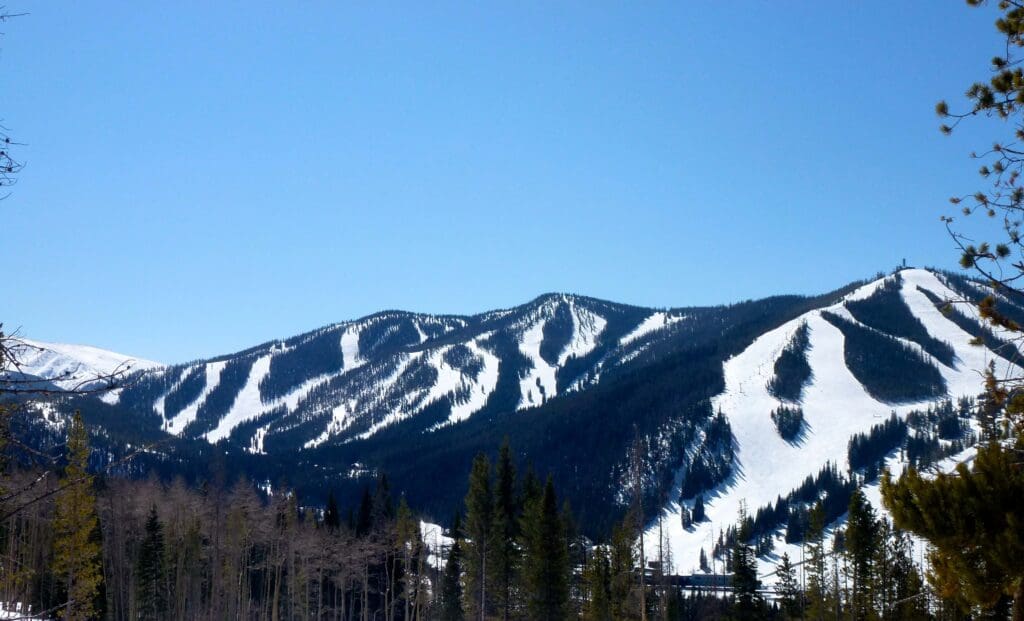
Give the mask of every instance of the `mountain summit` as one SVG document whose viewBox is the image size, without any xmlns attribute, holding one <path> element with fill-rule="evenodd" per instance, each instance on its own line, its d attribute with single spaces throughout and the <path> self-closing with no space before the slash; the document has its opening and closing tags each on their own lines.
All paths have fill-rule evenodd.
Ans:
<svg viewBox="0 0 1024 621">
<path fill-rule="evenodd" d="M 920 269 L 907 269 L 816 297 L 782 296 L 718 307 L 650 309 L 566 294 L 547 294 L 521 306 L 469 316 L 436 316 L 390 310 L 208 360 L 146 368 L 122 389 L 101 399 L 67 399 L 50 407 L 47 413 L 82 410 L 110 460 L 147 441 L 161 447 L 136 459 L 128 473 L 206 478 L 212 468 L 296 489 L 312 502 L 321 502 L 329 490 L 352 497 L 377 473 L 384 473 L 413 506 L 437 516 L 450 516 L 465 493 L 465 474 L 474 453 L 492 451 L 508 436 L 522 467 L 553 475 L 588 528 L 598 534 L 620 518 L 627 504 L 631 449 L 642 445 L 642 494 L 647 519 L 669 537 L 676 562 L 688 567 L 724 524 L 732 523 L 744 502 L 757 517 L 756 530 L 767 546 L 799 541 L 801 522 L 810 503 L 840 497 L 855 475 L 868 482 L 885 465 L 932 463 L 970 449 L 976 429 L 965 404 L 982 390 L 979 371 L 992 361 L 1001 373 L 1015 364 L 1020 352 L 997 331 L 983 326 L 971 304 L 947 305 L 948 301 L 981 297 L 977 283 L 956 275 Z M 59 432 L 48 417 L 35 426 L 38 443 L 57 442 Z M 1024 317 L 1024 310 L 1004 300 L 1007 311 Z M 838 499 L 830 519 L 841 516 Z"/>
</svg>

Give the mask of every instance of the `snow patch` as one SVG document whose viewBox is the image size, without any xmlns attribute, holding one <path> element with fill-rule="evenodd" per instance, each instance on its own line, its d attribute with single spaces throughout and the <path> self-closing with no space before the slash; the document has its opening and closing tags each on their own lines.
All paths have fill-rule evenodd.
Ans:
<svg viewBox="0 0 1024 621">
<path fill-rule="evenodd" d="M 236 397 L 232 406 L 228 412 L 219 422 L 218 426 L 213 430 L 207 433 L 205 437 L 211 443 L 215 443 L 229 436 L 231 431 L 240 424 L 248 420 L 258 417 L 263 410 L 259 384 L 269 372 L 271 355 L 264 355 L 256 360 L 253 364 L 246 382 Z"/>
<path fill-rule="evenodd" d="M 534 323 L 523 333 L 519 342 L 519 351 L 530 360 L 532 367 L 526 371 L 525 376 L 520 378 L 520 390 L 521 398 L 516 410 L 542 405 L 545 400 L 553 397 L 557 394 L 556 385 L 556 367 L 548 364 L 540 354 L 540 348 L 543 341 L 543 329 L 548 319 L 540 319 Z"/>
<path fill-rule="evenodd" d="M 645 319 L 635 328 L 631 332 L 619 339 L 619 346 L 625 346 L 652 333 L 663 329 L 673 324 L 686 318 L 686 315 L 670 315 L 666 312 L 656 311 Z"/>
<path fill-rule="evenodd" d="M 172 419 L 164 422 L 164 430 L 180 436 L 184 429 L 196 418 L 198 410 L 212 390 L 216 388 L 220 381 L 221 374 L 227 363 L 226 360 L 205 365 L 205 386 L 196 400 L 187 406 Z M 162 400 L 166 397 L 161 397 L 161 410 L 162 408 Z"/>
</svg>

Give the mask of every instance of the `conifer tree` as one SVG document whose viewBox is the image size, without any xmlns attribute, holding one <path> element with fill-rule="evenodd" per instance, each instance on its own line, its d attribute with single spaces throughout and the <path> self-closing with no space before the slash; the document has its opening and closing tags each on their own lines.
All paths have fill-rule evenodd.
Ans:
<svg viewBox="0 0 1024 621">
<path fill-rule="evenodd" d="M 807 618 L 813 621 L 824 621 L 827 613 L 827 598 L 828 580 L 826 558 L 826 551 L 824 545 L 824 509 L 819 501 L 810 511 L 805 539 L 807 554 L 806 563 L 807 597 Z"/>
<path fill-rule="evenodd" d="M 341 518 L 337 502 L 333 491 L 329 491 L 327 501 L 324 513 L 323 523 L 330 532 L 337 532 L 341 524 Z"/>
<path fill-rule="evenodd" d="M 522 527 L 524 559 L 523 566 L 523 580 L 528 618 L 538 621 L 562 621 L 567 617 L 569 598 L 569 576 L 568 553 L 563 523 L 558 508 L 553 482 L 549 476 L 540 503 L 531 503 L 524 514 Z"/>
<path fill-rule="evenodd" d="M 89 454 L 88 435 L 80 414 L 76 412 L 69 425 L 67 448 L 67 463 L 60 484 L 62 491 L 57 497 L 54 525 L 54 573 L 62 579 L 68 603 L 61 611 L 61 616 L 71 621 L 92 619 L 96 612 L 96 600 L 102 581 L 100 546 L 94 536 L 99 526 L 92 486 L 93 478 L 87 471 Z"/>
<path fill-rule="evenodd" d="M 485 454 L 481 453 L 474 459 L 469 480 L 469 489 L 466 497 L 465 548 L 464 562 L 465 566 L 465 589 L 464 593 L 466 616 L 473 621 L 483 621 L 493 609 L 487 588 L 489 545 L 492 540 L 492 531 L 494 507 L 491 485 L 491 465 Z"/>
<path fill-rule="evenodd" d="M 863 621 L 869 618 L 873 610 L 873 579 L 874 563 L 879 548 L 878 533 L 879 525 L 874 512 L 862 491 L 858 489 L 852 493 L 848 508 L 848 514 L 845 541 L 845 552 L 850 568 L 849 573 L 852 579 L 850 602 L 850 614 L 853 621 Z"/>
<path fill-rule="evenodd" d="M 780 608 L 787 619 L 796 619 L 802 617 L 802 593 L 796 575 L 796 571 L 791 562 L 788 553 L 783 553 L 777 571 L 777 581 L 775 587 L 775 591 L 778 596 Z"/>
<path fill-rule="evenodd" d="M 163 619 L 166 612 L 166 597 L 164 591 L 164 540 L 163 527 L 160 521 L 155 504 L 152 504 L 145 526 L 145 536 L 140 546 L 136 568 L 136 595 L 139 619 L 158 620 Z"/>
<path fill-rule="evenodd" d="M 373 498 L 368 487 L 364 485 L 359 506 L 355 519 L 354 526 L 354 530 L 357 536 L 363 536 L 369 533 L 373 527 Z"/>
<path fill-rule="evenodd" d="M 582 610 L 582 621 L 612 621 L 612 605 L 610 599 L 610 562 L 608 552 L 605 547 L 599 546 L 593 552 L 583 571 L 584 598 Z"/>
<path fill-rule="evenodd" d="M 733 569 L 733 587 L 736 599 L 735 604 L 736 617 L 739 621 L 757 619 L 763 602 L 758 592 L 760 584 L 757 574 L 757 559 L 749 543 L 751 536 L 751 523 L 747 516 L 745 503 L 741 503 L 739 513 L 739 519 L 732 549 Z"/>
<path fill-rule="evenodd" d="M 448 554 L 441 583 L 440 604 L 440 621 L 463 621 L 464 617 L 462 606 L 462 537 L 460 516 L 456 513 L 451 531 L 453 542 Z"/>
<path fill-rule="evenodd" d="M 518 563 L 516 541 L 517 535 L 517 504 L 515 484 L 515 468 L 513 463 L 508 438 L 506 437 L 500 449 L 496 467 L 494 487 L 494 512 L 492 528 L 492 540 L 488 548 L 488 579 L 498 616 L 504 621 L 510 618 L 513 606 L 513 595 L 514 573 Z"/>
<path fill-rule="evenodd" d="M 695 498 L 692 514 L 692 523 L 698 523 L 702 522 L 706 519 L 704 498 L 702 493 Z"/>
<path fill-rule="evenodd" d="M 1013 621 L 1024 621 L 1024 482 L 1024 473 L 1017 456 L 996 442 L 979 449 L 973 465 L 959 464 L 954 473 L 926 478 L 911 468 L 895 482 L 887 471 L 882 479 L 882 495 L 896 525 L 924 537 L 934 546 L 929 555 L 933 578 L 944 598 L 959 598 L 984 608 L 994 608 L 1004 596 L 1013 596 Z"/>
<path fill-rule="evenodd" d="M 641 603 L 635 577 L 638 570 L 638 557 L 636 543 L 640 529 L 637 525 L 639 520 L 638 513 L 631 510 L 613 530 L 610 554 L 610 589 L 612 609 L 612 618 L 616 621 L 630 621 L 641 618 Z"/>
</svg>

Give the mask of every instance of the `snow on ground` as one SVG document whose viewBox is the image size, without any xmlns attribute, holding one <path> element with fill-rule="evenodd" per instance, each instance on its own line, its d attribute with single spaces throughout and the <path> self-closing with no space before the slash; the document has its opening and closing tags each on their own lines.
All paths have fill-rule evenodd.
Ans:
<svg viewBox="0 0 1024 621">
<path fill-rule="evenodd" d="M 521 398 L 516 410 L 542 405 L 545 400 L 553 397 L 557 394 L 556 381 L 556 368 L 548 363 L 540 354 L 540 348 L 543 341 L 543 329 L 548 319 L 539 319 L 523 332 L 519 344 L 519 351 L 530 360 L 532 367 L 520 380 L 520 390 Z"/>
<path fill-rule="evenodd" d="M 205 435 L 206 439 L 211 443 L 215 443 L 229 436 L 231 431 L 240 424 L 257 417 L 262 413 L 262 401 L 259 386 L 260 382 L 266 377 L 270 369 L 270 362 L 272 355 L 268 354 L 260 357 L 253 364 L 245 384 L 236 397 L 228 413 L 221 418 L 217 427 Z"/>
<path fill-rule="evenodd" d="M 153 410 L 162 420 L 166 418 L 165 404 L 167 396 L 179 388 L 181 384 L 188 375 L 194 368 L 194 366 L 190 366 L 181 370 L 179 376 L 165 394 L 161 395 L 156 401 L 153 406 Z"/>
<path fill-rule="evenodd" d="M 676 570 L 688 571 L 697 566 L 701 547 L 709 554 L 719 532 L 735 522 L 743 500 L 750 514 L 800 485 L 808 475 L 814 475 L 829 462 L 836 462 L 841 470 L 847 469 L 847 447 L 851 435 L 863 433 L 895 411 L 902 416 L 931 402 L 895 406 L 876 401 L 868 394 L 844 364 L 844 334 L 814 310 L 759 337 L 746 350 L 724 363 L 725 391 L 714 399 L 714 408 L 727 414 L 735 437 L 736 469 L 729 481 L 704 496 L 708 520 L 686 530 L 682 528 L 678 501 L 673 499 L 663 511 L 661 526 L 669 541 Z M 961 363 L 954 369 L 935 363 L 946 379 L 951 397 L 978 395 L 982 387 L 978 371 L 993 357 L 982 348 L 968 344 L 971 338 L 940 313 L 917 288 L 918 284 L 942 297 L 953 296 L 937 277 L 926 270 L 904 270 L 902 294 L 909 307 L 933 336 L 952 344 Z M 774 362 L 802 321 L 808 322 L 811 346 L 807 356 L 814 376 L 805 390 L 802 406 L 808 428 L 805 438 L 793 445 L 781 439 L 769 415 L 781 403 L 768 393 L 766 385 L 773 373 Z M 657 547 L 659 523 L 655 521 L 644 535 L 649 557 Z M 881 280 L 865 285 L 847 296 L 846 300 L 866 298 L 882 284 Z M 799 546 L 785 546 L 780 539 L 775 558 L 787 550 L 792 558 L 799 559 Z M 841 302 L 825 310 L 843 312 Z M 762 560 L 762 570 L 771 571 L 771 562 Z"/>
<path fill-rule="evenodd" d="M 341 337 L 341 347 L 343 358 L 343 370 L 347 371 L 362 365 L 366 361 L 360 357 L 359 342 L 359 328 L 355 324 L 346 328 Z"/>
<path fill-rule="evenodd" d="M 198 410 L 212 390 L 219 384 L 222 371 L 226 365 L 226 360 L 205 365 L 205 386 L 194 402 L 190 404 L 168 421 L 164 421 L 164 430 L 179 435 L 196 418 Z"/>
<path fill-rule="evenodd" d="M 445 535 L 444 530 L 440 525 L 420 520 L 420 531 L 423 542 L 428 551 L 427 563 L 436 570 L 440 572 L 443 568 L 448 552 L 454 541 L 452 538 Z"/>
<path fill-rule="evenodd" d="M 629 333 L 622 337 L 619 341 L 619 346 L 625 346 L 649 334 L 667 327 L 681 320 L 685 319 L 685 315 L 673 316 L 664 312 L 658 311 L 650 315 Z"/>
<path fill-rule="evenodd" d="M 25 339 L 17 339 L 24 347 L 17 347 L 22 373 L 46 379 L 53 378 L 68 378 L 60 384 L 76 384 L 98 377 L 106 376 L 116 372 L 128 372 L 151 369 L 161 367 L 159 363 L 89 346 L 57 343 L 49 343 Z"/>
<path fill-rule="evenodd" d="M 411 354 L 399 354 L 398 363 L 392 373 L 375 388 L 376 397 L 374 401 L 378 402 L 390 394 L 394 385 L 401 377 L 412 363 L 422 357 L 422 351 Z M 405 413 L 399 408 L 372 425 L 366 432 L 359 435 L 357 439 L 366 439 L 381 429 L 405 418 Z"/>
<path fill-rule="evenodd" d="M 469 379 L 459 372 L 461 385 L 469 387 L 470 393 L 469 398 L 464 401 L 453 404 L 448 419 L 447 423 L 455 423 L 466 419 L 484 407 L 488 398 L 496 387 L 499 375 L 499 358 L 483 347 L 479 345 L 478 340 L 489 337 L 489 332 L 475 340 L 468 342 L 467 346 L 474 355 L 482 360 L 482 368 L 475 378 Z"/>
<path fill-rule="evenodd" d="M 584 308 L 577 307 L 574 302 L 570 301 L 570 310 L 573 322 L 573 334 L 572 339 L 559 355 L 558 366 L 562 368 L 570 357 L 582 357 L 589 353 L 597 346 L 598 339 L 608 323 L 604 318 Z"/>
</svg>

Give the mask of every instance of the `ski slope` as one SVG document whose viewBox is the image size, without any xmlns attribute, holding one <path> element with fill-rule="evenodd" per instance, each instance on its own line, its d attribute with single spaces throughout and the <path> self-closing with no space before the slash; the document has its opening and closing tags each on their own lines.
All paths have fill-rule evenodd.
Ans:
<svg viewBox="0 0 1024 621">
<path fill-rule="evenodd" d="M 859 288 L 828 308 L 813 310 L 757 338 L 750 346 L 724 364 L 725 390 L 713 399 L 713 408 L 725 413 L 733 430 L 736 466 L 730 479 L 704 496 L 707 520 L 683 530 L 678 498 L 669 502 L 645 533 L 646 551 L 656 550 L 660 531 L 669 544 L 676 571 L 688 572 L 696 568 L 702 547 L 709 556 L 720 531 L 737 522 L 741 503 L 745 502 L 749 515 L 799 486 L 808 475 L 815 475 L 831 461 L 846 472 L 848 442 L 853 434 L 864 433 L 894 412 L 903 418 L 912 410 L 926 408 L 933 400 L 895 405 L 880 402 L 872 398 L 844 364 L 844 334 L 821 316 L 823 311 L 833 312 L 855 321 L 842 302 L 867 298 L 883 283 L 882 279 Z M 980 371 L 994 361 L 997 375 L 1020 370 L 980 346 L 971 345 L 972 337 L 941 313 L 917 287 L 926 289 L 943 299 L 959 299 L 934 273 L 919 269 L 902 270 L 901 297 L 931 335 L 952 345 L 957 355 L 952 368 L 932 359 L 948 385 L 948 397 L 975 396 L 983 390 Z M 774 363 L 799 326 L 806 321 L 811 345 L 806 357 L 814 375 L 804 391 L 801 403 L 807 428 L 804 438 L 792 444 L 780 438 L 769 412 L 783 404 L 766 389 L 773 372 Z M 876 490 L 867 496 L 882 510 Z M 799 558 L 799 547 L 788 546 L 791 557 Z M 788 548 L 778 538 L 777 555 Z M 762 561 L 764 570 L 770 566 L 770 559 Z"/>
</svg>

